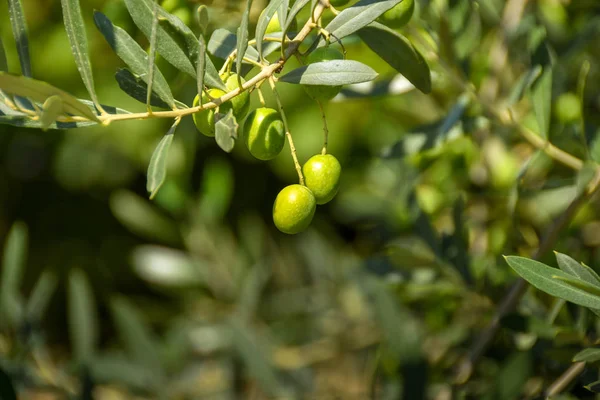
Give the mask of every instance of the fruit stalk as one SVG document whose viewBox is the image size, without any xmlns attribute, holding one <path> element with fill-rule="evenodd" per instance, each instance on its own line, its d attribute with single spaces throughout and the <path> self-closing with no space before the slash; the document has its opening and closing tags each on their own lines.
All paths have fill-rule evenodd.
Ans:
<svg viewBox="0 0 600 400">
<path fill-rule="evenodd" d="M 325 111 L 322 103 L 320 100 L 316 100 L 320 110 L 323 122 L 324 140 L 323 147 L 321 153 L 323 155 L 327 154 L 328 138 L 328 132 L 329 134 L 326 118 Z"/>
</svg>

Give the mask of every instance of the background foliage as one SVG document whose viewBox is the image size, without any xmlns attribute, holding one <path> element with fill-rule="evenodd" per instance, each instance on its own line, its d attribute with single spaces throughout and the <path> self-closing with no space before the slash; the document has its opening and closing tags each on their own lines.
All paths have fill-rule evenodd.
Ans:
<svg viewBox="0 0 600 400">
<path fill-rule="evenodd" d="M 271 206 L 278 190 L 296 179 L 287 149 L 273 161 L 257 163 L 241 145 L 228 156 L 210 139 L 198 134 L 190 118 L 182 120 L 168 158 L 168 179 L 153 201 L 147 199 L 145 172 L 155 146 L 169 128 L 170 120 L 129 121 L 65 131 L 46 131 L 0 126 L 0 231 L 6 242 L 1 276 L 0 399 L 10 399 L 9 381 L 23 398 L 196 398 L 219 399 L 248 398 L 452 398 L 502 399 L 539 398 L 558 380 L 580 350 L 597 344 L 598 320 L 592 312 L 532 289 L 500 321 L 499 328 L 469 373 L 457 369 L 480 333 L 488 325 L 511 284 L 517 279 L 502 255 L 532 256 L 570 203 L 590 180 L 590 169 L 573 172 L 524 140 L 523 131 L 550 138 L 554 145 L 592 163 L 600 161 L 600 68 L 600 7 L 595 0 L 477 0 L 419 0 L 413 20 L 401 30 L 421 52 L 432 68 L 432 92 L 428 96 L 414 89 L 354 35 L 343 40 L 348 58 L 362 61 L 380 73 L 376 82 L 348 88 L 325 108 L 330 131 L 329 150 L 344 166 L 340 193 L 333 202 L 319 208 L 309 231 L 287 238 L 271 225 Z M 27 0 L 22 2 L 28 25 L 33 76 L 80 97 L 88 97 L 72 56 L 58 0 Z M 120 0 L 81 1 L 98 95 L 102 103 L 142 112 L 146 107 L 121 93 L 113 75 L 122 65 L 94 25 L 93 10 L 100 10 L 144 46 L 148 45 Z M 600 262 L 600 218 L 597 199 L 591 198 L 559 232 L 550 247 L 596 269 Z M 319 110 L 299 86 L 280 84 L 280 89 L 301 162 L 320 150 L 323 130 Z M 588 364 L 568 380 L 559 398 L 594 398 L 592 382 L 598 380 L 597 357 L 587 357 Z M 237 29 L 244 9 L 243 1 L 209 1 L 210 29 Z M 191 105 L 197 84 L 159 58 L 157 62 L 176 97 Z M 11 73 L 20 70 L 5 3 L 0 3 L 0 34 Z M 193 27 L 196 2 L 171 0 L 173 13 Z M 249 18 L 252 30 L 265 3 L 256 1 Z M 550 250 L 539 256 L 545 264 L 557 265 Z M 514 121 L 504 111 L 511 104 Z"/>
</svg>

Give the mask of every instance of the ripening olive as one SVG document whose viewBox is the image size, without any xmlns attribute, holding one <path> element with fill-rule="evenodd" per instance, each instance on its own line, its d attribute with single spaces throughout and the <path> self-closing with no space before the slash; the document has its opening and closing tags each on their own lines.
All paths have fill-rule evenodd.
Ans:
<svg viewBox="0 0 600 400">
<path fill-rule="evenodd" d="M 262 107 L 256 109 L 249 114 L 244 124 L 243 133 L 245 143 L 251 154 L 255 157 L 261 160 L 270 160 L 277 156 L 283 148 L 285 141 L 285 131 L 283 123 L 279 113 L 275 110 L 271 108 Z"/>
<path fill-rule="evenodd" d="M 313 98 L 317 100 L 329 100 L 336 96 L 341 91 L 341 86 L 311 85 L 304 85 L 305 91 Z M 313 51 L 307 58 L 307 63 L 310 64 L 318 62 L 334 60 L 340 60 L 344 58 L 343 54 L 337 49 L 330 47 L 322 47 Z"/>
<path fill-rule="evenodd" d="M 233 111 L 234 115 L 239 122 L 248 114 L 250 103 L 250 94 L 248 91 L 244 91 L 230 100 L 233 106 Z M 238 74 L 232 73 L 228 76 L 225 74 L 221 75 L 221 78 L 224 82 L 229 92 L 239 87 Z M 246 82 L 242 77 L 241 80 L 242 84 Z"/>
<path fill-rule="evenodd" d="M 378 21 L 391 28 L 397 29 L 407 24 L 410 20 L 414 12 L 415 5 L 414 4 L 414 0 L 403 0 L 403 1 L 384 13 L 378 19 Z"/>
<path fill-rule="evenodd" d="M 276 226 L 281 232 L 289 234 L 296 234 L 304 230 L 310 225 L 316 209 L 316 203 L 315 198 L 311 191 L 305 186 L 294 184 L 286 187 L 280 191 L 275 200 L 273 208 L 273 220 Z"/>
<path fill-rule="evenodd" d="M 210 137 L 215 136 L 215 122 L 214 120 L 215 108 L 201 111 L 193 114 L 193 120 L 198 130 L 203 134 Z M 219 113 L 226 114 L 232 109 L 232 105 L 231 101 L 228 101 L 219 105 Z M 226 93 L 219 89 L 208 89 L 208 95 L 213 98 L 219 98 Z M 207 94 L 203 92 L 202 97 L 203 104 L 211 101 Z M 199 105 L 199 95 L 196 95 L 193 104 L 194 108 Z"/>
<path fill-rule="evenodd" d="M 304 176 L 306 185 L 312 192 L 315 197 L 317 204 L 324 204 L 330 201 L 334 198 L 338 191 L 341 172 L 341 166 L 337 159 L 332 155 L 328 154 L 322 155 L 319 154 L 312 157 L 305 163 L 302 169 Z"/>
</svg>

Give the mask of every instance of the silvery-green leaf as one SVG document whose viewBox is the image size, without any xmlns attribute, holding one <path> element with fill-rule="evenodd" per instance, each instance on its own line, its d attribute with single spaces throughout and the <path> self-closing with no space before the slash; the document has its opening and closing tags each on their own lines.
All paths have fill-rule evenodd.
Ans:
<svg viewBox="0 0 600 400">
<path fill-rule="evenodd" d="M 237 47 L 236 62 L 236 71 L 238 72 L 238 76 L 241 77 L 242 73 L 242 67 L 243 57 L 245 54 L 248 47 L 248 35 L 249 15 L 253 0 L 246 0 L 246 8 L 242 16 L 242 19 L 240 25 L 237 30 L 237 42 L 236 49 Z"/>
<path fill-rule="evenodd" d="M 534 84 L 531 89 L 531 93 L 533 104 L 533 106 L 537 121 L 540 135 L 544 138 L 548 138 L 550 122 L 552 95 L 552 66 L 549 64 L 544 67 L 541 75 Z"/>
<path fill-rule="evenodd" d="M 225 29 L 218 29 L 213 32 L 207 46 L 208 51 L 215 56 L 226 60 L 236 48 L 237 36 Z M 258 61 L 258 52 L 254 47 L 248 46 L 245 53 L 245 57 L 253 60 Z"/>
<path fill-rule="evenodd" d="M 357 61 L 351 60 L 330 60 L 311 64 L 295 69 L 278 79 L 281 81 L 295 84 L 316 85 L 337 86 L 371 81 L 376 78 L 378 74 L 370 67 Z"/>
<path fill-rule="evenodd" d="M 292 7 L 288 13 L 285 23 L 283 31 L 287 32 L 298 13 L 308 4 L 309 0 L 296 0 Z"/>
<path fill-rule="evenodd" d="M 204 37 L 201 34 L 198 39 L 199 43 L 199 56 L 197 64 L 197 93 L 199 94 L 203 93 L 204 89 L 204 84 L 206 61 L 206 45 Z"/>
<path fill-rule="evenodd" d="M 126 31 L 116 26 L 102 13 L 95 11 L 94 16 L 94 20 L 97 27 L 116 54 L 121 58 L 134 74 L 142 78 L 143 81 L 147 83 L 149 74 L 148 68 L 149 64 L 148 55 Z M 156 67 L 153 82 L 153 90 L 168 106 L 164 108 L 175 108 L 174 99 L 168 84 L 162 73 Z"/>
<path fill-rule="evenodd" d="M 87 364 L 91 362 L 94 354 L 98 336 L 96 310 L 93 292 L 85 275 L 81 270 L 76 269 L 71 271 L 69 275 L 68 288 L 68 317 L 70 338 L 73 345 L 73 353 L 76 360 L 79 364 Z"/>
<path fill-rule="evenodd" d="M 146 105 L 149 110 L 151 106 L 152 89 L 154 77 L 155 72 L 156 68 L 155 62 L 156 58 L 156 42 L 157 38 L 158 18 L 158 7 L 157 0 L 152 0 L 152 10 L 153 14 L 152 19 L 152 25 L 151 32 L 150 41 L 148 72 L 147 88 L 146 99 Z"/>
<path fill-rule="evenodd" d="M 128 69 L 123 68 L 116 71 L 115 78 L 121 90 L 133 98 L 142 103 L 146 103 L 148 98 L 147 93 L 147 87 L 142 78 L 139 78 L 132 74 Z M 153 92 L 150 98 L 150 104 L 153 106 L 169 109 L 169 105 L 167 104 Z"/>
<path fill-rule="evenodd" d="M 31 77 L 31 66 L 29 50 L 29 45 L 27 28 L 21 0 L 8 0 L 8 8 L 12 31 L 17 48 L 22 73 L 24 76 Z"/>
<path fill-rule="evenodd" d="M 424 93 L 429 93 L 431 90 L 431 76 L 428 64 L 423 57 L 405 37 L 381 24 L 375 22 L 358 31 L 358 34 L 368 47 L 376 53 L 390 65 L 404 76 L 416 87 Z"/>
<path fill-rule="evenodd" d="M 0 71 L 8 71 L 8 65 L 5 50 L 2 41 L 0 37 Z"/>
<path fill-rule="evenodd" d="M 221 117 L 217 121 L 217 117 L 221 115 L 219 113 L 215 114 L 215 119 L 217 122 L 215 124 L 215 139 L 220 148 L 226 152 L 231 152 L 235 145 L 237 139 L 237 135 L 238 125 L 236 119 L 233 115 L 233 111 L 229 110 L 228 114 Z"/>
<path fill-rule="evenodd" d="M 206 5 L 202 4 L 201 3 L 196 10 L 195 17 L 196 15 L 196 21 L 201 31 L 202 35 L 204 35 L 205 34 L 208 27 L 209 21 L 208 7 Z"/>
<path fill-rule="evenodd" d="M 99 107 L 99 102 L 95 91 L 93 75 L 89 55 L 88 45 L 83 18 L 81 12 L 79 0 L 61 0 L 64 24 L 71 47 L 72 53 L 75 59 L 76 64 L 85 86 L 93 102 Z"/>
<path fill-rule="evenodd" d="M 261 15 L 257 23 L 255 34 L 255 38 L 256 42 L 257 50 L 261 59 L 263 58 L 263 40 L 267 27 L 269 23 L 273 17 L 278 11 L 284 0 L 272 0 L 264 10 Z M 280 20 L 280 24 L 283 26 L 285 20 Z"/>
<path fill-rule="evenodd" d="M 164 182 L 167 172 L 167 162 L 168 152 L 174 137 L 175 130 L 179 122 L 176 120 L 169 130 L 161 140 L 154 151 L 154 152 L 149 163 L 147 174 L 147 190 L 150 194 L 150 199 L 153 199 Z"/>
<path fill-rule="evenodd" d="M 384 13 L 401 2 L 403 0 L 362 0 L 357 3 L 345 9 L 336 16 L 325 28 L 331 35 L 332 40 L 339 40 L 357 31 L 373 22 Z M 321 45 L 325 45 L 325 40 L 322 38 Z"/>
</svg>

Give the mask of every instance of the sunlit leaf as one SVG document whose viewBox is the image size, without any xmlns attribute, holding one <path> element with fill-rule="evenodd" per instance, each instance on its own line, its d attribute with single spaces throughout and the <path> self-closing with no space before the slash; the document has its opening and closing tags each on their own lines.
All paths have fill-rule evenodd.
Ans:
<svg viewBox="0 0 600 400">
<path fill-rule="evenodd" d="M 45 82 L 22 76 L 17 76 L 0 72 L 0 89 L 12 94 L 29 98 L 42 103 L 48 98 L 55 95 L 59 96 L 63 102 L 64 111 L 71 114 L 85 117 L 93 121 L 98 121 L 97 117 L 87 106 L 83 104 L 77 99 L 71 95 Z"/>
<path fill-rule="evenodd" d="M 376 53 L 390 65 L 404 76 L 416 87 L 424 93 L 429 93 L 431 90 L 431 76 L 428 64 L 423 57 L 405 37 L 381 24 L 377 23 L 373 23 L 358 31 L 358 34 L 368 47 Z"/>
<path fill-rule="evenodd" d="M 572 360 L 574 362 L 595 362 L 600 361 L 600 348 L 588 348 L 581 351 L 574 356 Z"/>
<path fill-rule="evenodd" d="M 0 37 L 0 71 L 8 71 L 8 65 L 5 51 L 3 43 Z"/>
<path fill-rule="evenodd" d="M 333 40 L 339 40 L 355 32 L 368 25 L 384 13 L 401 2 L 403 0 L 362 0 L 343 10 L 324 28 L 330 33 Z M 326 44 L 323 39 L 321 45 Z"/>
<path fill-rule="evenodd" d="M 234 148 L 237 137 L 238 124 L 236 120 L 235 116 L 233 116 L 233 110 L 229 110 L 228 114 L 221 117 L 215 124 L 215 139 L 220 148 L 226 152 L 231 152 Z M 218 119 L 219 113 L 215 114 L 215 119 Z"/>
<path fill-rule="evenodd" d="M 206 61 L 206 45 L 204 37 L 201 34 L 198 39 L 199 41 L 199 56 L 197 64 L 197 93 L 202 94 L 204 90 L 204 84 Z"/>
<path fill-rule="evenodd" d="M 150 199 L 153 199 L 164 182 L 167 174 L 167 162 L 168 152 L 172 142 L 176 128 L 179 122 L 177 119 L 169 130 L 163 137 L 155 149 L 150 161 L 147 173 L 147 190 L 150 194 Z"/>
<path fill-rule="evenodd" d="M 71 271 L 69 275 L 68 288 L 68 312 L 69 332 L 73 348 L 73 354 L 76 360 L 80 364 L 89 364 L 93 358 L 98 337 L 96 309 L 93 292 L 85 275 L 81 270 L 76 269 Z"/>
<path fill-rule="evenodd" d="M 538 79 L 542 72 L 542 66 L 536 65 L 530 69 L 525 72 L 519 79 L 513 88 L 508 98 L 507 103 L 508 105 L 512 105 L 520 101 L 523 96 L 533 83 Z"/>
<path fill-rule="evenodd" d="M 72 53 L 75 59 L 76 64 L 85 86 L 93 102 L 101 109 L 95 90 L 92 69 L 89 56 L 88 44 L 85 29 L 84 21 L 81 12 L 79 0 L 61 0 L 64 24 L 71 47 Z"/>
<path fill-rule="evenodd" d="M 148 55 L 133 39 L 126 31 L 116 26 L 102 13 L 96 11 L 94 14 L 94 20 L 97 27 L 116 54 L 122 59 L 135 75 L 139 76 L 147 85 L 149 73 L 148 68 L 149 64 Z M 156 68 L 154 73 L 153 86 L 153 90 L 168 106 L 164 108 L 175 108 L 174 99 L 168 84 L 162 73 Z"/>
<path fill-rule="evenodd" d="M 278 80 L 289 83 L 311 85 L 316 85 L 337 86 L 356 83 L 367 82 L 376 78 L 378 74 L 370 67 L 357 61 L 351 60 L 331 60 L 311 64 L 303 66 L 291 71 Z"/>
<path fill-rule="evenodd" d="M 559 268 L 563 271 L 581 279 L 585 281 L 590 284 L 600 286 L 600 276 L 593 270 L 589 267 L 582 264 L 576 261 L 572 258 L 565 254 L 555 252 Z"/>
<path fill-rule="evenodd" d="M 152 89 L 155 71 L 157 69 L 155 64 L 156 58 L 156 42 L 157 38 L 158 18 L 158 7 L 157 0 L 152 0 L 152 11 L 153 11 L 151 32 L 150 41 L 148 73 L 146 104 L 146 105 L 149 110 L 151 106 Z"/>
<path fill-rule="evenodd" d="M 250 12 L 252 5 L 253 0 L 246 0 L 246 7 L 244 11 L 240 25 L 237 30 L 237 42 L 236 47 L 237 51 L 236 56 L 236 71 L 238 71 L 238 77 L 242 78 L 241 76 L 243 57 L 245 54 L 248 47 L 248 28 L 249 22 Z M 241 86 L 241 80 L 240 83 Z"/>
<path fill-rule="evenodd" d="M 296 0 L 291 8 L 288 13 L 285 22 L 285 24 L 281 26 L 283 26 L 283 32 L 286 33 L 290 27 L 298 13 L 308 4 L 309 0 Z M 280 20 L 280 24 L 284 24 L 281 22 Z"/>
<path fill-rule="evenodd" d="M 42 113 L 40 119 L 41 129 L 46 130 L 56 121 L 57 117 L 63 113 L 63 103 L 61 98 L 57 95 L 53 95 L 46 100 L 43 105 L 42 109 Z"/>
<path fill-rule="evenodd" d="M 28 36 L 26 22 L 22 5 L 21 0 L 8 0 L 9 12 L 13 36 L 16 44 L 22 73 L 24 76 L 31 77 L 31 67 Z"/>
<path fill-rule="evenodd" d="M 531 89 L 531 93 L 534 110 L 538 124 L 540 135 L 544 138 L 548 138 L 551 112 L 552 92 L 552 67 L 548 64 L 544 69 L 541 75 Z"/>
<path fill-rule="evenodd" d="M 255 37 L 257 49 L 260 59 L 264 58 L 263 51 L 263 40 L 267 27 L 269 23 L 273 17 L 278 11 L 284 0 L 272 0 L 264 10 L 261 14 L 256 26 Z M 280 19 L 280 24 L 283 26 L 285 19 Z M 285 14 L 283 17 L 285 18 Z M 286 9 L 287 12 L 287 6 Z"/>
<path fill-rule="evenodd" d="M 226 60 L 236 48 L 237 36 L 225 29 L 218 29 L 213 32 L 207 46 L 208 51 L 215 56 Z M 245 57 L 253 60 L 258 61 L 258 52 L 254 47 L 248 46 L 246 50 Z"/>
</svg>

